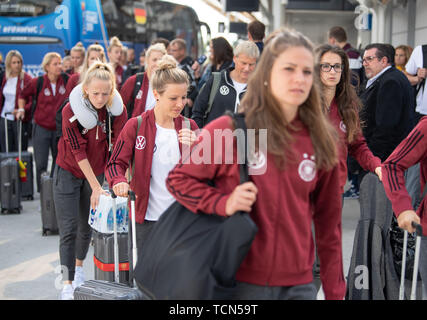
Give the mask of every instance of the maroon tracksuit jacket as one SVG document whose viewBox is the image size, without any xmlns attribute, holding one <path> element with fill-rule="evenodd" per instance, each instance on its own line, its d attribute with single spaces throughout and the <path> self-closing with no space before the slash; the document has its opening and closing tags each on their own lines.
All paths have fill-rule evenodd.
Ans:
<svg viewBox="0 0 427 320">
<path fill-rule="evenodd" d="M 80 131 L 77 120 L 70 123 L 69 119 L 73 117 L 74 114 L 69 103 L 63 108 L 62 115 L 62 130 L 63 134 L 58 142 L 58 152 L 56 160 L 56 164 L 62 168 L 70 172 L 76 177 L 80 179 L 86 179 L 78 164 L 78 162 L 87 158 L 95 175 L 98 176 L 104 172 L 106 164 L 108 160 L 108 138 L 106 134 L 106 122 L 107 114 L 105 108 L 98 110 L 99 121 L 103 124 L 100 126 L 98 125 L 90 130 L 84 129 Z M 114 144 L 119 134 L 127 120 L 126 108 L 123 108 L 123 113 L 119 116 L 114 117 L 112 125 L 112 143 Z"/>
<path fill-rule="evenodd" d="M 344 187 L 347 180 L 347 156 L 348 154 L 358 161 L 364 170 L 370 171 L 374 172 L 376 168 L 381 165 L 381 160 L 377 157 L 374 156 L 368 147 L 365 139 L 360 130 L 356 140 L 349 144 L 346 138 L 346 128 L 338 109 L 338 106 L 335 99 L 333 99 L 329 113 L 329 119 L 336 129 L 340 138 L 339 146 L 338 150 L 339 154 L 340 182 L 341 191 L 344 192 Z"/>
<path fill-rule="evenodd" d="M 313 281 L 314 245 L 311 226 L 314 220 L 316 240 L 320 259 L 322 284 L 327 299 L 343 299 L 345 292 L 345 282 L 343 274 L 341 216 L 341 195 L 338 165 L 328 171 L 316 169 L 313 145 L 308 130 L 298 118 L 291 123 L 297 129 L 291 131 L 293 139 L 289 150 L 293 151 L 294 161 L 289 160 L 282 171 L 276 165 L 275 159 L 269 154 L 260 156 L 256 167 L 263 167 L 267 170 L 261 175 L 251 175 L 250 179 L 258 188 L 257 201 L 253 204 L 250 216 L 257 225 L 259 230 L 246 257 L 236 275 L 236 280 L 259 285 L 280 286 L 290 286 L 306 284 Z M 237 163 L 225 164 L 225 145 L 222 145 L 222 154 L 211 151 L 210 164 L 179 163 L 169 174 L 167 182 L 168 189 L 178 201 L 195 213 L 201 212 L 226 216 L 225 209 L 227 200 L 234 189 L 239 183 L 239 172 Z M 231 119 L 227 116 L 223 116 L 206 125 L 199 138 L 200 142 L 193 147 L 192 154 L 198 151 L 204 139 L 208 139 L 208 144 L 214 151 L 214 130 L 232 129 Z M 233 147 L 234 160 L 236 158 L 236 142 Z M 213 181 L 215 187 L 208 186 L 207 181 Z"/>
<path fill-rule="evenodd" d="M 397 217 L 404 211 L 409 210 L 413 210 L 411 199 L 406 189 L 405 184 L 404 172 L 413 165 L 420 163 L 420 171 L 421 193 L 426 185 L 427 175 L 427 116 L 424 116 L 410 133 L 396 148 L 383 164 L 382 169 L 383 184 L 387 195 L 391 202 L 394 213 Z M 424 235 L 427 235 L 427 226 L 426 213 L 427 209 L 426 198 L 424 198 L 416 212 L 420 217 Z"/>
<path fill-rule="evenodd" d="M 17 83 L 15 101 L 15 109 L 18 109 L 18 100 L 20 96 L 22 91 L 29 85 L 32 79 L 30 75 L 26 73 L 24 73 L 24 77 L 18 79 Z M 31 113 L 30 111 L 32 102 L 32 98 L 28 98 L 25 108 L 26 112 L 23 121 L 25 122 L 29 121 L 31 117 Z M 3 89 L 6 84 L 6 77 L 3 77 L 3 81 L 0 85 L 0 114 L 1 114 L 4 103 Z"/>
<path fill-rule="evenodd" d="M 56 83 L 55 95 L 53 95 L 51 83 L 46 73 L 43 77 L 43 86 L 38 96 L 36 109 L 34 115 L 34 120 L 36 124 L 47 130 L 52 131 L 56 130 L 56 123 L 55 121 L 56 113 L 65 98 L 66 90 L 62 76 L 59 76 Z M 24 99 L 28 102 L 30 98 L 36 95 L 37 89 L 37 77 L 32 79 L 28 86 L 24 88 L 20 95 L 20 98 Z M 31 105 L 27 104 L 26 107 L 26 113 L 31 111 Z"/>
<path fill-rule="evenodd" d="M 134 103 L 134 108 L 131 117 L 135 117 L 145 112 L 145 108 L 149 87 L 149 81 L 146 73 L 144 73 L 143 81 L 136 95 Z M 122 87 L 120 91 L 123 101 L 126 107 L 132 98 L 132 96 L 136 82 L 136 75 L 133 75 L 126 80 Z"/>
<path fill-rule="evenodd" d="M 133 156 L 135 157 L 135 170 L 130 186 L 137 196 L 136 203 L 136 223 L 144 223 L 148 203 L 150 190 L 150 181 L 152 162 L 155 145 L 156 132 L 157 130 L 155 122 L 154 108 L 142 114 L 142 122 L 138 133 L 137 128 L 138 122 L 136 117 L 129 119 L 119 136 L 105 172 L 107 180 L 111 188 L 116 184 L 122 182 L 128 182 L 125 175 L 127 169 L 132 162 Z M 183 127 L 184 117 L 179 115 L 174 121 L 177 134 Z M 191 131 L 198 129 L 196 123 L 190 119 Z M 179 143 L 180 151 L 187 147 Z"/>
</svg>

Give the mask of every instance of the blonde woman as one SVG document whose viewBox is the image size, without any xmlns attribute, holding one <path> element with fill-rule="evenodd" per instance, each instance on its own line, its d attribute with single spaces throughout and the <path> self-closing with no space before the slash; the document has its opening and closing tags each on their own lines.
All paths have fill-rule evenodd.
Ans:
<svg viewBox="0 0 427 320">
<path fill-rule="evenodd" d="M 77 73 L 81 67 L 83 63 L 85 56 L 85 49 L 82 43 L 78 42 L 70 51 L 70 55 L 72 63 L 72 68 L 71 72 L 68 73 L 70 74 Z"/>
<path fill-rule="evenodd" d="M 21 93 L 18 101 L 19 109 L 17 116 L 18 119 L 23 119 L 25 115 L 25 107 L 30 98 L 36 99 L 35 109 L 31 110 L 26 109 L 26 112 L 31 112 L 34 122 L 32 139 L 33 137 L 34 156 L 36 167 L 36 172 L 37 190 L 40 191 L 40 177 L 42 172 L 47 171 L 48 159 L 50 150 L 54 161 L 57 153 L 56 136 L 56 124 L 55 120 L 56 112 L 65 99 L 66 85 L 69 76 L 62 72 L 61 65 L 61 56 L 55 52 L 45 54 L 42 65 L 45 75 L 32 79 L 31 83 Z M 39 92 L 38 87 L 39 80 L 43 82 Z"/>
<path fill-rule="evenodd" d="M 88 250 L 91 237 L 91 229 L 87 222 L 90 208 L 96 208 L 100 195 L 106 192 L 102 190 L 102 184 L 104 177 L 104 169 L 108 159 L 109 144 L 108 140 L 110 132 L 113 144 L 127 119 L 126 111 L 119 94 L 115 88 L 115 77 L 114 72 L 108 64 L 97 62 L 89 68 L 81 84 L 74 88 L 70 95 L 70 101 L 64 108 L 62 112 L 62 135 L 58 143 L 58 154 L 53 178 L 54 184 L 54 198 L 60 237 L 60 261 L 64 271 L 63 275 L 64 285 L 60 298 L 64 300 L 73 298 L 74 289 L 85 281 L 82 266 Z M 111 119 L 109 113 L 115 117 L 110 127 Z"/>
<path fill-rule="evenodd" d="M 15 120 L 15 116 L 18 112 L 18 101 L 20 94 L 25 87 L 29 86 L 32 77 L 23 71 L 23 58 L 19 51 L 12 50 L 7 53 L 5 64 L 5 76 L 0 81 L 0 151 L 5 152 L 6 141 L 5 136 L 5 119 L 8 119 L 8 141 L 9 151 L 18 151 L 18 141 L 17 126 Z M 29 112 L 25 113 L 25 108 L 24 111 L 22 132 L 22 150 L 26 150 L 28 146 L 29 133 L 28 131 L 30 116 Z"/>
<path fill-rule="evenodd" d="M 193 120 L 189 120 L 191 129 L 184 126 L 184 117 L 180 114 L 186 103 L 186 99 L 189 82 L 186 72 L 177 67 L 177 63 L 173 57 L 165 55 L 159 63 L 158 69 L 152 75 L 152 83 L 156 102 L 154 108 L 142 114 L 139 127 L 137 118 L 133 118 L 128 121 L 119 137 L 115 148 L 105 171 L 107 180 L 114 191 L 119 196 L 127 195 L 130 186 L 137 196 L 136 205 L 136 227 L 137 247 L 141 248 L 152 227 L 164 211 L 175 200 L 166 188 L 166 178 L 181 156 L 183 145 L 191 145 L 197 137 L 193 131 L 197 129 L 197 125 Z M 134 179 L 128 183 L 125 173 L 134 155 Z M 138 137 L 145 137 L 144 147 L 134 147 Z"/>
<path fill-rule="evenodd" d="M 121 42 L 118 37 L 113 37 L 110 39 L 110 43 L 108 49 L 108 56 L 110 64 L 112 67 L 115 73 L 117 90 L 121 90 L 120 89 L 122 85 L 124 70 L 120 63 L 121 61 L 121 57 L 123 49 L 123 46 Z"/>
<path fill-rule="evenodd" d="M 82 81 L 86 72 L 89 68 L 95 61 L 99 61 L 105 63 L 106 63 L 106 58 L 105 54 L 104 49 L 101 45 L 97 44 L 93 44 L 88 47 L 82 66 L 81 65 L 79 70 L 70 77 L 67 83 L 66 90 L 66 97 L 68 97 L 70 93 L 78 84 L 78 83 Z"/>
<path fill-rule="evenodd" d="M 161 43 L 156 43 L 158 44 L 151 45 L 146 52 L 145 57 L 145 72 L 142 74 L 136 74 L 127 79 L 120 91 L 120 93 L 127 108 L 129 118 L 130 117 L 135 117 L 146 111 L 151 109 L 155 106 L 156 102 L 153 91 L 152 83 L 150 80 L 157 69 L 159 60 L 167 53 L 165 46 Z M 139 86 L 139 87 L 135 96 L 132 95 L 135 91 L 135 86 Z M 137 81 L 138 77 L 142 77 L 142 81 Z"/>
</svg>

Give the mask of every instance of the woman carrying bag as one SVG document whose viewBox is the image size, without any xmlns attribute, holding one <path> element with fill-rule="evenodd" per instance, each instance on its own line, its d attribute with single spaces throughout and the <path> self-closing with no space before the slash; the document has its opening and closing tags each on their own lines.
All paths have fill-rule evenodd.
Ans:
<svg viewBox="0 0 427 320">
<path fill-rule="evenodd" d="M 137 247 L 140 251 L 154 224 L 165 210 L 174 202 L 174 198 L 166 188 L 165 180 L 169 172 L 178 162 L 184 148 L 190 146 L 197 138 L 193 131 L 198 128 L 194 121 L 186 119 L 180 114 L 186 103 L 187 90 L 189 85 L 187 74 L 177 67 L 177 63 L 173 57 L 166 55 L 159 61 L 158 68 L 152 76 L 152 82 L 156 103 L 154 108 L 143 113 L 139 121 L 137 116 L 128 120 L 119 137 L 105 172 L 109 184 L 117 196 L 127 197 L 129 188 L 136 193 L 136 227 Z M 131 179 L 129 183 L 125 173 L 129 169 L 131 173 Z M 186 128 L 186 122 L 190 126 Z"/>
<path fill-rule="evenodd" d="M 247 255 L 236 274 L 237 285 L 234 299 L 316 299 L 317 292 L 313 282 L 314 243 L 310 226 L 314 223 L 316 232 L 316 241 L 321 262 L 321 277 L 326 299 L 344 299 L 345 283 L 343 274 L 341 228 L 341 196 L 337 163 L 336 141 L 333 129 L 322 112 L 318 91 L 314 83 L 314 56 L 311 41 L 296 31 L 279 30 L 270 35 L 254 73 L 249 80 L 247 93 L 241 102 L 241 109 L 245 114 L 246 128 L 255 130 L 256 139 L 265 134 L 267 139 L 266 146 L 260 141 L 255 147 L 256 152 L 251 151 L 248 156 L 250 181 L 240 185 L 238 162 L 226 162 L 231 152 L 236 160 L 236 144 L 231 148 L 222 146 L 222 153 L 214 152 L 218 133 L 235 129 L 229 116 L 220 117 L 207 125 L 198 138 L 205 143 L 198 143 L 193 147 L 192 155 L 199 152 L 198 148 L 212 148 L 208 163 L 181 162 L 170 172 L 167 182 L 168 189 L 180 203 L 195 213 L 201 212 L 228 217 L 242 210 L 248 213 L 259 229 Z M 208 185 L 206 181 L 212 181 L 215 187 Z"/>
<path fill-rule="evenodd" d="M 108 64 L 97 62 L 92 65 L 86 73 L 81 85 L 74 88 L 70 95 L 70 101 L 64 108 L 62 112 L 62 135 L 58 143 L 58 155 L 54 172 L 53 180 L 54 200 L 60 236 L 60 262 L 64 269 L 63 273 L 64 287 L 61 294 L 61 300 L 72 299 L 75 288 L 84 282 L 84 276 L 82 266 L 88 250 L 91 237 L 91 229 L 88 223 L 89 210 L 97 207 L 100 195 L 106 193 L 102 188 L 105 166 L 108 160 L 110 141 L 113 145 L 128 118 L 120 96 L 115 87 L 115 77 L 114 72 Z"/>
</svg>

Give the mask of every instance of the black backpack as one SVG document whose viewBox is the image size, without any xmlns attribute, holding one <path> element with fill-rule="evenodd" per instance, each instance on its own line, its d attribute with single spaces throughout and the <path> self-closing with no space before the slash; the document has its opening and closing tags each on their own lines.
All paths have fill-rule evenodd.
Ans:
<svg viewBox="0 0 427 320">
<path fill-rule="evenodd" d="M 126 106 L 128 119 L 129 119 L 132 117 L 133 109 L 134 111 L 135 100 L 138 93 L 142 85 L 144 77 L 144 72 L 138 72 L 140 73 L 136 73 L 136 79 L 134 87 L 132 94 L 132 96 L 130 100 Z"/>
</svg>

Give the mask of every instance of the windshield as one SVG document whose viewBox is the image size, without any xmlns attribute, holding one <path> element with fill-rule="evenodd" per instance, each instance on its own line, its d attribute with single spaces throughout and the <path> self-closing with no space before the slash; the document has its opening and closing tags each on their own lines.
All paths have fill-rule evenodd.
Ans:
<svg viewBox="0 0 427 320">
<path fill-rule="evenodd" d="M 0 1 L 0 16 L 16 17 L 39 16 L 49 14 L 54 12 L 56 7 L 63 2 L 60 0 L 39 0 L 35 1 L 23 0 L 10 0 L 6 3 Z"/>
</svg>

